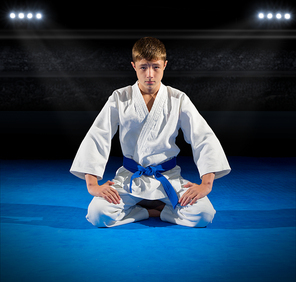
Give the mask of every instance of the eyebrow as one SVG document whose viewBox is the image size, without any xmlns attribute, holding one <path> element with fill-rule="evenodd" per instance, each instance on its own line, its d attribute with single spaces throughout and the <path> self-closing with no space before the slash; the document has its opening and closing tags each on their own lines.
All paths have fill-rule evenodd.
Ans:
<svg viewBox="0 0 296 282">
<path fill-rule="evenodd" d="M 158 63 L 154 63 L 156 64 L 152 64 L 152 66 L 160 66 L 160 64 Z M 149 64 L 140 64 L 140 68 L 142 66 L 147 66 Z"/>
</svg>

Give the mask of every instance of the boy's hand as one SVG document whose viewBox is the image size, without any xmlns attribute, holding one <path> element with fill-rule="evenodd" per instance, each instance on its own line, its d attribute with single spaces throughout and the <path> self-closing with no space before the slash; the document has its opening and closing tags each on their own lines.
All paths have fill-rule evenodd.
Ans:
<svg viewBox="0 0 296 282">
<path fill-rule="evenodd" d="M 90 194 L 97 197 L 101 197 L 108 201 L 109 203 L 118 204 L 119 204 L 121 199 L 119 195 L 118 191 L 110 186 L 114 184 L 114 182 L 110 181 L 108 181 L 102 185 L 97 185 L 99 184 L 93 185 L 88 185 L 88 190 Z"/>
<path fill-rule="evenodd" d="M 185 186 L 184 184 L 184 188 L 189 188 L 182 196 L 179 200 L 179 202 L 181 206 L 185 206 L 190 203 L 190 205 L 193 205 L 197 200 L 202 198 L 206 196 L 210 193 L 212 189 L 212 185 L 204 184 L 203 183 L 199 185 L 194 183 L 188 182 Z"/>
</svg>

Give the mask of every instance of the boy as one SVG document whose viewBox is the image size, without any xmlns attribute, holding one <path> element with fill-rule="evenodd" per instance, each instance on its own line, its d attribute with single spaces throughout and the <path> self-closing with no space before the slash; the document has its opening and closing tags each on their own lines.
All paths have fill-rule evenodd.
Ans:
<svg viewBox="0 0 296 282">
<path fill-rule="evenodd" d="M 80 146 L 70 170 L 74 175 L 86 180 L 88 192 L 94 196 L 88 208 L 87 220 L 97 227 L 111 227 L 146 219 L 151 216 L 160 216 L 161 220 L 190 227 L 204 227 L 211 223 L 216 212 L 207 196 L 211 192 L 214 179 L 222 177 L 230 172 L 230 168 L 220 143 L 210 128 L 185 93 L 171 87 L 164 86 L 161 82 L 167 63 L 165 45 L 156 38 L 146 37 L 136 42 L 132 50 L 132 65 L 136 73 L 138 80 L 133 86 L 128 86 L 114 91 L 97 117 Z M 194 161 L 199 171 L 202 181 L 200 185 L 187 181 L 181 177 L 181 169 L 176 164 L 176 157 L 180 150 L 174 142 L 180 128 L 182 129 L 186 142 L 191 143 Z M 99 186 L 97 181 L 102 179 L 109 156 L 112 139 L 118 128 L 121 146 L 124 157 L 123 166 L 118 169 L 113 180 Z"/>
</svg>

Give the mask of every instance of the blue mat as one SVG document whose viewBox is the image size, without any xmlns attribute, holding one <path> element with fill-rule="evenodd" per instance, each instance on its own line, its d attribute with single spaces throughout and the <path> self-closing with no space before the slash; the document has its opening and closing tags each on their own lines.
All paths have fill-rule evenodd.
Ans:
<svg viewBox="0 0 296 282">
<path fill-rule="evenodd" d="M 196 229 L 173 225 L 153 218 L 140 222 L 108 229 L 97 229 L 85 220 L 87 207 L 92 198 L 87 192 L 84 182 L 68 173 L 71 162 L 67 160 L 51 161 L 1 160 L 1 281 L 118 281 L 267 281 L 296 281 L 295 258 L 295 208 L 296 158 L 262 158 L 230 157 L 229 161 L 233 170 L 230 175 L 215 182 L 213 190 L 209 197 L 217 211 L 213 224 L 204 229 Z M 192 181 L 199 182 L 197 172 L 191 158 L 181 157 L 177 160 L 182 168 L 182 176 Z M 114 172 L 121 164 L 121 158 L 112 157 L 108 165 L 104 180 L 112 179 Z"/>
</svg>

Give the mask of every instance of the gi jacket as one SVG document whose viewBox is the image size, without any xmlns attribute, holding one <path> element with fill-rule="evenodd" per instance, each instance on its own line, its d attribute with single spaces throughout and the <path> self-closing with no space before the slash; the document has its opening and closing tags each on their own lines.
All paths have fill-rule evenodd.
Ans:
<svg viewBox="0 0 296 282">
<path fill-rule="evenodd" d="M 194 161 L 201 176 L 214 171 L 216 179 L 228 174 L 231 170 L 221 144 L 214 133 L 185 93 L 171 87 L 161 84 L 160 88 L 150 112 L 148 110 L 137 83 L 132 86 L 128 86 L 114 91 L 97 117 L 81 144 L 72 165 L 70 172 L 84 180 L 86 174 L 96 175 L 100 181 L 103 177 L 110 152 L 112 139 L 118 129 L 121 147 L 124 156 L 132 159 L 143 167 L 158 165 L 171 159 L 179 154 L 180 150 L 175 142 L 179 129 L 183 131 L 185 141 L 191 145 Z M 166 197 L 162 185 L 152 176 L 142 176 L 134 180 L 132 195 L 148 199 L 160 199 Z M 132 173 L 121 166 L 116 173 L 114 180 L 114 187 L 124 193 L 129 193 L 129 183 Z M 171 183 L 178 194 L 182 186 L 188 182 L 181 177 L 181 168 L 177 166 L 163 174 Z"/>
</svg>

